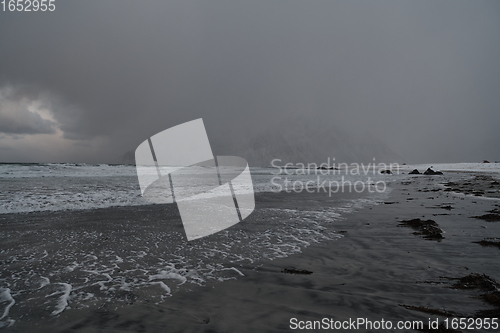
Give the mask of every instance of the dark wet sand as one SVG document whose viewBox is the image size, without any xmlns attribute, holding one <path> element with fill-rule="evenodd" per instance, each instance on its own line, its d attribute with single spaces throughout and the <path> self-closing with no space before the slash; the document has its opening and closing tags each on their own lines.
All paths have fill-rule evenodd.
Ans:
<svg viewBox="0 0 500 333">
<path fill-rule="evenodd" d="M 500 224 L 473 218 L 499 208 L 500 201 L 471 196 L 457 195 L 445 190 L 437 183 L 453 180 L 456 175 L 449 173 L 444 176 L 415 176 L 402 180 L 395 177 L 392 194 L 384 203 L 345 216 L 344 220 L 335 222 L 335 229 L 345 236 L 341 239 L 312 245 L 300 253 L 285 258 L 244 265 L 238 268 L 245 276 L 221 283 L 214 282 L 180 291 L 159 304 L 140 300 L 131 305 L 113 308 L 105 304 L 97 304 L 85 309 L 68 309 L 55 318 L 36 323 L 20 322 L 4 331 L 69 332 L 277 332 L 290 331 L 290 319 L 307 320 L 320 320 L 324 318 L 347 320 L 359 317 L 375 320 L 422 320 L 427 324 L 428 318 L 446 318 L 410 309 L 415 306 L 449 311 L 466 316 L 473 315 L 479 310 L 492 309 L 492 306 L 475 297 L 482 293 L 476 289 L 464 290 L 450 288 L 454 281 L 445 278 L 458 278 L 474 273 L 485 274 L 500 282 L 500 248 L 473 243 L 488 238 L 500 237 Z M 434 220 L 443 231 L 443 240 L 426 239 L 413 234 L 415 230 L 400 225 L 400 221 L 415 219 Z M 285 274 L 284 269 L 312 271 L 312 274 Z"/>
</svg>

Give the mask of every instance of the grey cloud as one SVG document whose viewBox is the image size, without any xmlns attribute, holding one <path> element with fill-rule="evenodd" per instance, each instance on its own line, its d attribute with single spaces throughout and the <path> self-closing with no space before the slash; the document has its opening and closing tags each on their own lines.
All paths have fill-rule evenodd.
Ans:
<svg viewBox="0 0 500 333">
<path fill-rule="evenodd" d="M 15 94 L 15 89 L 11 95 L 7 89 L 3 89 L 0 93 L 0 132 L 7 134 L 52 134 L 56 132 L 56 123 L 50 120 L 42 118 L 38 113 L 29 110 L 30 100 L 26 98 L 21 98 Z"/>
<path fill-rule="evenodd" d="M 14 85 L 10 84 L 6 84 L 0 87 L 0 132 L 12 134 L 52 134 L 56 133 L 56 129 L 61 129 L 64 139 L 79 140 L 87 140 L 95 136 L 80 125 L 85 122 L 84 111 L 79 107 L 70 103 L 65 99 L 58 95 L 34 85 L 18 84 Z M 34 104 L 38 110 L 43 109 L 48 111 L 55 121 L 48 119 L 44 119 L 39 113 L 28 110 L 28 107 Z"/>
<path fill-rule="evenodd" d="M 65 137 L 73 139 L 109 138 L 109 146 L 97 149 L 93 161 L 101 161 L 133 149 L 147 137 L 174 125 L 203 117 L 209 137 L 220 136 L 222 140 L 236 141 L 240 129 L 255 137 L 272 127 L 275 135 L 296 129 L 302 133 L 301 122 L 287 121 L 299 113 L 322 123 L 331 123 L 353 136 L 371 132 L 408 162 L 452 162 L 500 159 L 500 111 L 500 1 L 399 1 L 258 1 L 89 1 L 61 2 L 54 13 L 22 16 L 0 13 L 0 40 L 4 46 L 0 66 L 0 83 L 17 82 L 35 86 L 54 95 L 47 99 Z M 271 146 L 271 138 L 261 138 Z"/>
<path fill-rule="evenodd" d="M 0 112 L 0 132 L 8 134 L 51 134 L 55 133 L 54 125 L 55 125 L 52 121 L 43 119 L 39 115 L 29 111 L 25 109 L 26 110 L 19 110 L 16 115 L 17 116 L 12 117 L 12 116 L 3 112 Z"/>
<path fill-rule="evenodd" d="M 87 140 L 91 139 L 96 135 L 83 126 L 86 120 L 85 117 L 85 111 L 80 107 L 70 103 L 63 98 L 52 93 L 45 92 L 41 94 L 41 100 L 42 104 L 45 108 L 49 109 L 58 123 L 58 126 L 63 133 L 63 138 L 73 140 Z"/>
</svg>

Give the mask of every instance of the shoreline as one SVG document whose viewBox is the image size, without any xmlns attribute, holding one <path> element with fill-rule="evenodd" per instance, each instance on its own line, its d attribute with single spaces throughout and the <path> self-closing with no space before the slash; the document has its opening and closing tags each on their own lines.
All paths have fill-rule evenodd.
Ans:
<svg viewBox="0 0 500 333">
<path fill-rule="evenodd" d="M 35 327 L 39 331 L 62 331 L 66 330 L 88 332 L 99 331 L 152 331 L 186 332 L 253 331 L 276 332 L 290 329 L 290 319 L 307 320 L 365 318 L 372 320 L 424 320 L 427 324 L 428 318 L 444 320 L 446 316 L 440 316 L 418 311 L 426 308 L 468 315 L 495 308 L 479 299 L 470 298 L 479 296 L 478 290 L 455 290 L 449 287 L 454 284 L 445 278 L 462 278 L 473 273 L 484 274 L 500 281 L 499 249 L 474 243 L 492 237 L 500 237 L 500 224 L 472 218 L 498 208 L 498 202 L 477 197 L 459 197 L 440 187 L 437 183 L 456 180 L 457 174 L 447 173 L 443 176 L 413 176 L 395 178 L 390 196 L 381 203 L 346 215 L 333 223 L 333 228 L 342 238 L 310 245 L 299 253 L 272 260 L 261 260 L 259 264 L 243 263 L 238 269 L 244 276 L 233 271 L 232 279 L 222 283 L 209 281 L 203 286 L 191 285 L 158 303 L 140 300 L 131 305 L 115 308 L 105 304 L 95 304 L 83 309 L 69 309 L 43 323 L 19 322 L 5 331 L 21 331 Z M 434 220 L 443 232 L 442 241 L 428 240 L 412 233 L 416 230 L 400 226 L 401 221 L 416 219 Z M 264 198 L 267 206 L 286 205 L 278 199 Z"/>
</svg>

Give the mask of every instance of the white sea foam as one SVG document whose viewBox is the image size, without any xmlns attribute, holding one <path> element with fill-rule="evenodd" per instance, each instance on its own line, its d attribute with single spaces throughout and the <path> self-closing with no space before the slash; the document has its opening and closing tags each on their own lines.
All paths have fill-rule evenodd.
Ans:
<svg viewBox="0 0 500 333">
<path fill-rule="evenodd" d="M 149 279 L 150 281 L 155 280 L 168 279 L 172 279 L 179 280 L 181 285 L 182 284 L 186 283 L 187 279 L 186 277 L 176 272 L 163 270 L 164 271 L 161 271 L 157 274 L 150 276 Z"/>
<path fill-rule="evenodd" d="M 63 288 L 62 294 L 58 302 L 55 310 L 50 314 L 54 315 L 52 316 L 57 315 L 65 310 L 68 306 L 68 302 L 70 298 L 70 294 L 73 286 L 67 283 L 60 283 L 58 284 L 62 285 L 64 289 Z"/>
<path fill-rule="evenodd" d="M 46 230 L 39 245 L 31 243 L 2 248 L 1 255 L 6 264 L 5 269 L 14 271 L 0 285 L 12 290 L 16 298 L 16 313 L 28 313 L 36 303 L 49 315 L 58 315 L 66 309 L 87 307 L 91 304 L 111 303 L 115 306 L 128 304 L 140 297 L 153 302 L 160 302 L 190 285 L 203 285 L 210 281 L 223 281 L 240 278 L 245 274 L 244 268 L 263 260 L 272 260 L 292 255 L 313 244 L 343 237 L 334 231 L 334 222 L 342 218 L 343 214 L 383 201 L 387 193 L 374 193 L 368 197 L 340 201 L 335 204 L 311 206 L 306 210 L 296 209 L 260 208 L 252 214 L 258 214 L 252 227 L 230 228 L 208 238 L 191 243 L 185 242 L 180 231 L 158 229 L 153 233 L 137 233 L 143 231 L 140 225 L 114 230 L 117 236 L 100 243 L 103 238 L 111 236 L 95 230 L 74 230 L 70 228 Z M 27 229 L 5 234 L 6 239 L 16 238 L 23 239 L 23 234 L 30 234 L 32 230 Z M 57 243 L 68 244 L 63 247 L 53 245 Z M 93 245 L 100 244 L 98 251 Z M 39 250 L 48 247 L 50 251 Z M 27 264 L 18 265 L 19 261 Z"/>
<path fill-rule="evenodd" d="M 161 288 L 165 290 L 168 295 L 172 294 L 171 293 L 171 291 L 170 287 L 168 287 L 165 283 L 161 281 L 156 281 L 158 282 L 153 282 L 153 284 L 158 284 Z"/>
<path fill-rule="evenodd" d="M 42 280 L 40 284 L 39 290 L 40 289 L 50 284 L 50 282 L 49 278 L 42 276 L 39 277 L 42 279 Z"/>
<path fill-rule="evenodd" d="M 223 281 L 244 277 L 244 267 L 262 260 L 273 260 L 301 252 L 304 248 L 317 243 L 343 237 L 334 231 L 333 223 L 342 218 L 343 214 L 380 202 L 389 192 L 384 193 L 374 193 L 362 198 L 336 201 L 329 205 L 320 204 L 303 209 L 259 208 L 252 214 L 258 214 L 257 224 L 251 227 L 231 228 L 209 238 L 189 244 L 185 242 L 181 231 L 164 230 L 160 228 L 153 233 L 143 232 L 139 224 L 115 229 L 112 236 L 96 230 L 76 230 L 69 228 L 44 230 L 43 238 L 38 245 L 30 243 L 1 248 L 1 253 L 7 269 L 14 272 L 0 282 L 1 287 L 9 288 L 16 299 L 16 312 L 25 313 L 37 302 L 48 315 L 58 315 L 70 306 L 74 308 L 86 307 L 92 304 L 107 302 L 128 304 L 138 297 L 146 297 L 156 303 L 191 285 L 203 285 L 209 281 Z M 0 213 L 26 211 L 95 208 L 122 205 L 144 205 L 144 201 L 140 195 L 134 168 L 127 166 L 122 167 L 78 165 L 39 165 L 34 167 L 39 176 L 21 179 L 19 169 L 13 177 L 0 177 L 0 185 L 4 186 L 0 195 Z M 253 168 L 252 176 L 256 192 L 275 192 L 270 180 L 274 170 L 267 168 Z M 23 239 L 23 235 L 31 235 L 34 231 L 28 228 L 5 234 L 8 239 Z M 82 168 L 89 174 L 79 177 L 61 176 L 61 168 L 83 173 Z M 316 176 L 288 175 L 293 180 L 309 180 Z M 49 177 L 47 168 L 56 174 Z M 113 168 L 117 168 L 117 175 L 112 175 Z M 98 176 L 90 175 L 95 169 Z M 362 178 L 352 177 L 353 182 Z M 93 244 L 100 244 L 98 251 Z"/>
<path fill-rule="evenodd" d="M 23 163 L 25 164 L 0 164 L 0 178 L 28 178 L 51 177 L 98 177 L 121 176 L 135 176 L 135 166 L 129 165 L 88 164 L 61 163 L 35 164 Z"/>
<path fill-rule="evenodd" d="M 241 271 L 234 267 L 229 267 L 231 268 L 224 268 L 221 270 L 232 270 L 236 272 L 241 276 L 245 276 L 246 275 L 241 272 Z"/>
<path fill-rule="evenodd" d="M 10 308 L 16 303 L 10 292 L 12 291 L 8 288 L 5 289 L 3 289 L 0 293 L 0 302 L 9 302 L 5 308 L 1 317 L 0 316 L 0 320 L 7 317 L 9 313 Z"/>
</svg>

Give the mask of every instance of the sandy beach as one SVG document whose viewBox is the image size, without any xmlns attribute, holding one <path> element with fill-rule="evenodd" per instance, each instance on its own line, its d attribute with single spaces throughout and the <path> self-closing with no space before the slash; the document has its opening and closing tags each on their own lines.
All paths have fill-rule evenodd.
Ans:
<svg viewBox="0 0 500 333">
<path fill-rule="evenodd" d="M 56 314 L 35 304 L 26 303 L 20 308 L 12 305 L 9 316 L 18 320 L 4 331 L 21 332 L 32 330 L 43 332 L 273 332 L 293 331 L 297 324 L 324 320 L 347 321 L 363 318 L 369 321 L 420 321 L 427 326 L 430 320 L 443 322 L 447 318 L 498 316 L 498 300 L 491 296 L 488 303 L 482 295 L 495 292 L 495 282 L 500 280 L 499 248 L 500 224 L 493 221 L 500 206 L 497 178 L 482 174 L 446 172 L 444 176 L 394 175 L 390 183 L 391 193 L 377 204 L 344 214 L 328 227 L 317 225 L 316 232 L 326 234 L 323 241 L 313 242 L 299 251 L 282 258 L 278 256 L 258 257 L 250 252 L 263 244 L 235 245 L 224 257 L 213 255 L 211 265 L 222 264 L 227 268 L 201 284 L 184 283 L 181 278 L 186 272 L 152 279 L 159 284 L 136 292 L 116 287 L 102 291 L 98 284 L 81 291 L 102 296 L 99 300 L 85 303 L 84 294 L 72 299 Z M 29 252 L 26 246 L 76 246 L 81 253 L 114 251 L 110 257 L 124 258 L 144 244 L 145 254 L 135 259 L 134 266 L 144 269 L 162 264 L 161 258 L 180 238 L 182 227 L 174 210 L 158 205 L 57 213 L 9 214 L 1 216 L 2 233 L 21 233 L 28 225 L 34 225 L 32 233 L 19 240 L 10 237 L 2 246 L 3 262 L 11 271 L 2 273 L 2 278 L 26 269 L 26 258 L 15 263 L 5 261 L 6 248 Z M 236 226 L 242 235 L 263 232 L 272 224 L 293 236 L 294 225 L 281 229 L 285 216 L 271 216 L 269 208 L 304 210 L 311 209 L 311 205 L 325 206 L 348 195 L 332 198 L 320 193 L 267 194 L 257 195 L 257 209 L 248 220 Z M 193 245 L 191 250 L 183 250 L 185 256 L 199 258 L 215 243 L 223 243 L 224 235 L 218 234 L 219 239 L 209 245 Z M 426 223 L 408 223 L 415 219 L 434 221 L 433 229 L 440 237 L 425 237 Z M 465 282 L 484 274 L 493 289 Z M 59 259 L 34 260 L 41 270 Z M 118 269 L 124 272 L 133 268 L 131 262 L 117 263 Z M 54 297 L 60 297 L 63 292 L 54 285 L 55 279 L 51 279 Z M 162 281 L 172 289 L 172 293 L 162 293 Z M 393 328 L 379 331 L 397 332 L 417 330 Z M 192 267 L 210 267 L 210 262 L 204 257 L 205 262 Z M 231 254 L 248 258 L 240 261 L 231 260 Z M 66 236 L 59 240 L 50 238 L 51 233 Z M 356 331 L 371 332 L 367 327 L 358 327 Z M 36 292 L 51 293 L 38 286 Z M 79 307 L 71 307 L 80 296 Z M 10 303 L 3 301 L 0 311 Z M 73 221 L 70 225 L 64 222 L 69 218 Z M 57 278 L 64 282 L 64 273 Z M 75 262 L 82 262 L 73 254 Z M 489 218 L 480 218 L 489 213 Z"/>
</svg>

